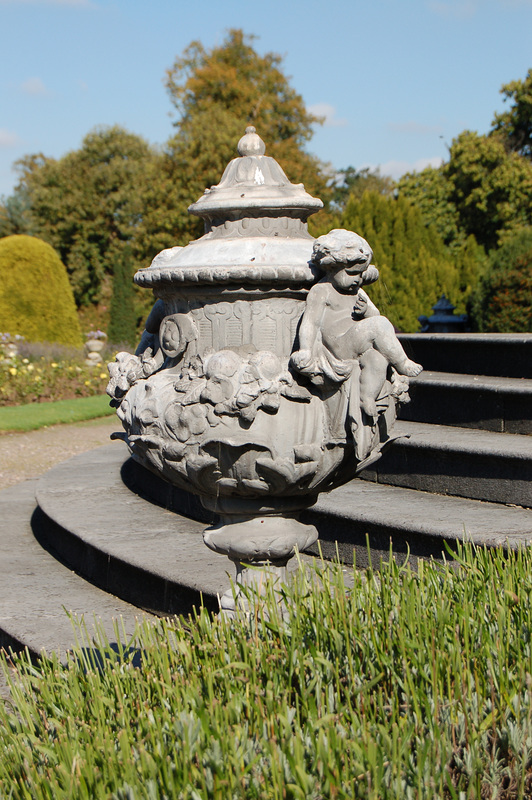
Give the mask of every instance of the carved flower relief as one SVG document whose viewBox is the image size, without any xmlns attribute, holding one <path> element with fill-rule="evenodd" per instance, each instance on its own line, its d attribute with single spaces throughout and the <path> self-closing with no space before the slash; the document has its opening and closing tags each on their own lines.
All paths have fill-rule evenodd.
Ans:
<svg viewBox="0 0 532 800">
<path fill-rule="evenodd" d="M 293 401 L 309 403 L 314 399 L 307 388 L 299 386 L 286 368 L 286 363 L 270 351 L 240 352 L 226 349 L 202 357 L 188 352 L 179 365 L 172 366 L 172 355 L 183 347 L 183 328 L 173 316 L 164 320 L 160 330 L 161 346 L 167 354 L 164 367 L 144 381 L 139 379 L 140 358 L 125 353 L 112 367 L 111 373 L 126 395 L 121 396 L 118 414 L 127 432 L 124 437 L 138 458 L 184 488 L 194 488 L 201 493 L 244 494 L 262 493 L 289 494 L 298 486 L 308 488 L 319 467 L 321 448 L 303 453 L 308 432 L 306 420 L 293 405 Z M 283 438 L 282 452 L 273 453 L 268 444 L 272 421 L 267 420 L 270 414 L 276 418 L 279 412 L 282 417 L 273 426 L 281 427 L 296 414 L 288 436 Z M 316 422 L 314 409 L 310 414 L 313 429 Z M 279 409 L 283 396 L 287 407 Z M 260 409 L 268 413 L 256 419 Z M 289 440 L 296 437 L 291 449 Z"/>
<path fill-rule="evenodd" d="M 208 428 L 209 424 L 207 420 L 207 410 L 205 406 L 200 404 L 190 405 L 183 406 L 181 402 L 175 402 L 167 407 L 164 417 L 165 424 L 173 435 L 178 441 L 183 443 L 188 441 L 192 436 L 197 437 L 201 436 Z"/>
<path fill-rule="evenodd" d="M 179 359 L 188 349 L 190 344 L 197 341 L 198 337 L 198 330 L 196 324 L 188 314 L 175 313 L 163 319 L 159 332 L 159 336 L 161 343 L 161 347 L 166 356 L 172 359 Z M 189 353 L 190 357 L 194 353 Z"/>
</svg>

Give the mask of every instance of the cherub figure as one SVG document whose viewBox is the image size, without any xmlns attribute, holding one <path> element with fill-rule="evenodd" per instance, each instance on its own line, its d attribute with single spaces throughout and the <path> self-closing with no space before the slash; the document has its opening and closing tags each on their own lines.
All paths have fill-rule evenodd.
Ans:
<svg viewBox="0 0 532 800">
<path fill-rule="evenodd" d="M 315 240 L 312 260 L 326 271 L 325 275 L 309 292 L 299 332 L 299 350 L 292 355 L 290 365 L 319 385 L 326 379 L 335 382 L 342 382 L 351 374 L 354 359 L 358 360 L 360 367 L 360 405 L 368 416 L 374 419 L 378 416 L 377 401 L 387 378 L 388 364 L 392 365 L 399 374 L 412 377 L 422 372 L 422 366 L 408 359 L 390 321 L 381 315 L 361 286 L 378 280 L 378 271 L 371 263 L 373 253 L 367 242 L 357 234 L 346 230 L 337 229 Z"/>
</svg>

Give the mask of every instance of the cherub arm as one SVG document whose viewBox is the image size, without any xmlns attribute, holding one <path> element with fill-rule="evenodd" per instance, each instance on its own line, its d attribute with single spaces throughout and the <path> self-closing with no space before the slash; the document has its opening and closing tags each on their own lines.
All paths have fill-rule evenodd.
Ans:
<svg viewBox="0 0 532 800">
<path fill-rule="evenodd" d="M 366 318 L 373 316 L 380 316 L 380 312 L 364 290 L 361 288 L 358 292 L 354 307 L 355 312 L 357 312 L 357 316 Z"/>
<path fill-rule="evenodd" d="M 311 288 L 307 297 L 305 308 L 299 329 L 299 351 L 307 350 L 312 351 L 317 337 L 324 310 L 329 287 L 329 283 L 319 283 Z"/>
</svg>

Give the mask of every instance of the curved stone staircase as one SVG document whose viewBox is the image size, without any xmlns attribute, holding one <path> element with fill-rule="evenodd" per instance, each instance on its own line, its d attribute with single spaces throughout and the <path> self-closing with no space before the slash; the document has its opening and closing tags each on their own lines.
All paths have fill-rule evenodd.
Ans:
<svg viewBox="0 0 532 800">
<path fill-rule="evenodd" d="M 401 336 L 407 354 L 425 365 L 425 372 L 412 382 L 412 402 L 404 408 L 399 426 L 408 438 L 398 440 L 375 466 L 360 478 L 324 496 L 301 518 L 318 526 L 323 555 L 352 561 L 354 550 L 358 566 L 383 556 L 441 558 L 447 547 L 466 537 L 482 545 L 515 547 L 532 542 L 532 336 L 417 334 Z M 120 615 L 126 633 L 131 631 L 138 615 L 185 613 L 201 601 L 215 611 L 218 595 L 227 587 L 231 564 L 203 546 L 201 533 L 209 517 L 196 498 L 171 488 L 129 459 L 124 445 L 117 442 L 62 463 L 37 480 L 0 492 L 0 646 L 39 652 L 57 650 L 64 656 L 76 639 L 66 611 L 83 614 L 88 625 L 97 617 L 112 641 L 115 634 L 112 619 Z"/>
</svg>

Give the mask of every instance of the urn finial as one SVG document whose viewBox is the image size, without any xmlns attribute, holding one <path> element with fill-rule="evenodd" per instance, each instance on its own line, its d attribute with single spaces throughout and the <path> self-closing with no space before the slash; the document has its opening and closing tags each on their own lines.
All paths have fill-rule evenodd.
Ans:
<svg viewBox="0 0 532 800">
<path fill-rule="evenodd" d="M 257 133 L 254 126 L 248 126 L 244 135 L 239 141 L 237 146 L 238 152 L 241 157 L 248 156 L 260 156 L 265 154 L 265 144 Z"/>
</svg>

